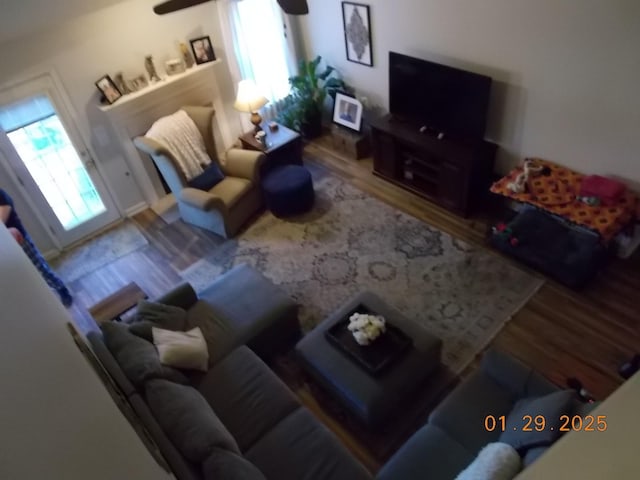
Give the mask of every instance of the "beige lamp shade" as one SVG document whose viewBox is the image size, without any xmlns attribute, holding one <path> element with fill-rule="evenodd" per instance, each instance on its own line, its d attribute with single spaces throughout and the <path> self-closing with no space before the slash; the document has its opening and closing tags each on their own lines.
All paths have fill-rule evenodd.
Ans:
<svg viewBox="0 0 640 480">
<path fill-rule="evenodd" d="M 240 111 L 252 113 L 257 111 L 268 103 L 267 98 L 262 95 L 255 84 L 252 80 L 243 80 L 239 82 L 237 95 L 234 108 Z"/>
</svg>

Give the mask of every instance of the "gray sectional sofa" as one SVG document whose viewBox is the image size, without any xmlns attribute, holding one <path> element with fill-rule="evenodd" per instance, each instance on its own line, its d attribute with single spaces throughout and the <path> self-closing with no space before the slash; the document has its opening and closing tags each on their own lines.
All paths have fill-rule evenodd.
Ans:
<svg viewBox="0 0 640 480">
<path fill-rule="evenodd" d="M 109 325 L 103 334 L 94 331 L 87 336 L 93 351 L 124 394 L 179 480 L 226 479 L 337 479 L 354 480 L 371 478 L 370 474 L 342 445 L 335 436 L 306 410 L 287 387 L 268 367 L 258 355 L 269 356 L 299 335 L 296 304 L 266 278 L 247 266 L 239 266 L 220 277 L 198 297 L 190 286 L 183 285 L 156 301 L 169 305 L 179 306 L 187 311 L 187 328 L 201 327 L 210 349 L 210 368 L 205 374 L 187 374 L 184 381 L 174 374 L 167 381 L 165 369 L 161 373 L 156 366 L 122 366 L 107 346 L 106 332 L 111 329 L 126 342 L 128 334 L 124 325 Z M 142 368 L 156 372 L 137 376 Z M 147 342 L 131 334 L 133 343 Z"/>
<path fill-rule="evenodd" d="M 383 467 L 376 478 L 381 480 L 452 480 L 473 461 L 480 450 L 489 443 L 500 441 L 501 430 L 486 431 L 485 422 L 486 415 L 492 415 L 496 418 L 503 415 L 508 417 L 514 406 L 520 399 L 543 396 L 560 391 L 557 387 L 529 368 L 507 355 L 490 349 L 483 357 L 480 368 L 457 386 L 430 415 L 428 423 L 418 430 L 394 455 Z M 523 464 L 525 468 L 549 448 L 545 446 L 536 449 L 523 458 Z M 577 403 L 571 407 L 577 410 Z"/>
<path fill-rule="evenodd" d="M 126 365 L 133 358 L 139 358 L 143 354 L 123 355 L 119 345 L 132 341 L 144 352 L 153 346 L 130 334 L 126 325 L 109 324 L 104 336 L 99 332 L 89 333 L 88 338 L 97 357 L 126 397 L 179 480 L 239 479 L 300 480 L 344 480 L 372 479 L 371 475 L 345 448 L 334 435 L 300 404 L 293 394 L 262 360 L 283 348 L 290 348 L 299 331 L 296 304 L 267 279 L 249 267 L 239 266 L 220 277 L 198 297 L 190 286 L 182 285 L 157 301 L 164 304 L 178 306 L 186 310 L 186 328 L 202 327 L 210 353 L 210 369 L 205 373 L 188 373 L 168 370 L 152 359 L 141 365 Z M 473 460 L 484 445 L 500 439 L 501 431 L 488 432 L 483 426 L 486 415 L 507 416 L 521 398 L 542 396 L 559 391 L 557 387 L 510 357 L 495 351 L 488 351 L 483 358 L 481 368 L 456 387 L 432 413 L 427 424 L 418 430 L 381 469 L 376 478 L 380 480 L 452 480 Z M 528 451 L 523 463 L 528 464 L 545 452 L 547 445 Z"/>
</svg>

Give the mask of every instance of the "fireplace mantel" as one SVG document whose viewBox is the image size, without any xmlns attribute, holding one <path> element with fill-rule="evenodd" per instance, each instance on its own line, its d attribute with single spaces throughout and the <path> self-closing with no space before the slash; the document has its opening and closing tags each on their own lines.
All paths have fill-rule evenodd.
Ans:
<svg viewBox="0 0 640 480">
<path fill-rule="evenodd" d="M 216 76 L 221 60 L 194 66 L 182 73 L 170 76 L 139 91 L 125 95 L 113 104 L 98 107 L 108 120 L 116 136 L 130 170 L 143 195 L 148 207 L 166 195 L 157 172 L 148 156 L 141 154 L 133 144 L 132 139 L 145 133 L 156 119 L 171 114 L 184 105 L 213 105 L 216 110 L 217 125 L 215 134 L 219 137 L 221 146 L 229 146 L 233 143 L 232 136 L 227 123 Z"/>
</svg>

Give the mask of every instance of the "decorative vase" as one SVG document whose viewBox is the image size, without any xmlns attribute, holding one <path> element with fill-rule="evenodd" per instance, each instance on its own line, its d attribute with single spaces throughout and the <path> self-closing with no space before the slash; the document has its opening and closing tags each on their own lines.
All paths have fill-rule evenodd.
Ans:
<svg viewBox="0 0 640 480">
<path fill-rule="evenodd" d="M 149 78 L 151 82 L 155 82 L 160 81 L 160 77 L 158 76 L 153 60 L 153 56 L 149 55 L 145 57 L 145 68 L 149 76 Z"/>
<path fill-rule="evenodd" d="M 180 49 L 184 62 L 186 69 L 190 68 L 194 65 L 194 61 L 188 48 L 186 44 L 184 43 L 180 43 Z"/>
</svg>

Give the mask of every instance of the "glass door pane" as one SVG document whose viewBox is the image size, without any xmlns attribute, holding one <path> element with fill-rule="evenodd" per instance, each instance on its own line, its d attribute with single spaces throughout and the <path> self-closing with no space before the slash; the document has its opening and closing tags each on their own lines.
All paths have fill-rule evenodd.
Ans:
<svg viewBox="0 0 640 480">
<path fill-rule="evenodd" d="M 68 230 L 103 213 L 106 209 L 94 185 L 69 138 L 57 115 L 54 114 L 7 133 L 8 137 L 63 227 Z"/>
<path fill-rule="evenodd" d="M 21 160 L 65 231 L 69 231 L 105 212 L 106 208 L 85 166 L 81 160 L 49 98 L 45 95 L 37 95 L 12 104 L 0 109 L 0 124 Z"/>
</svg>

